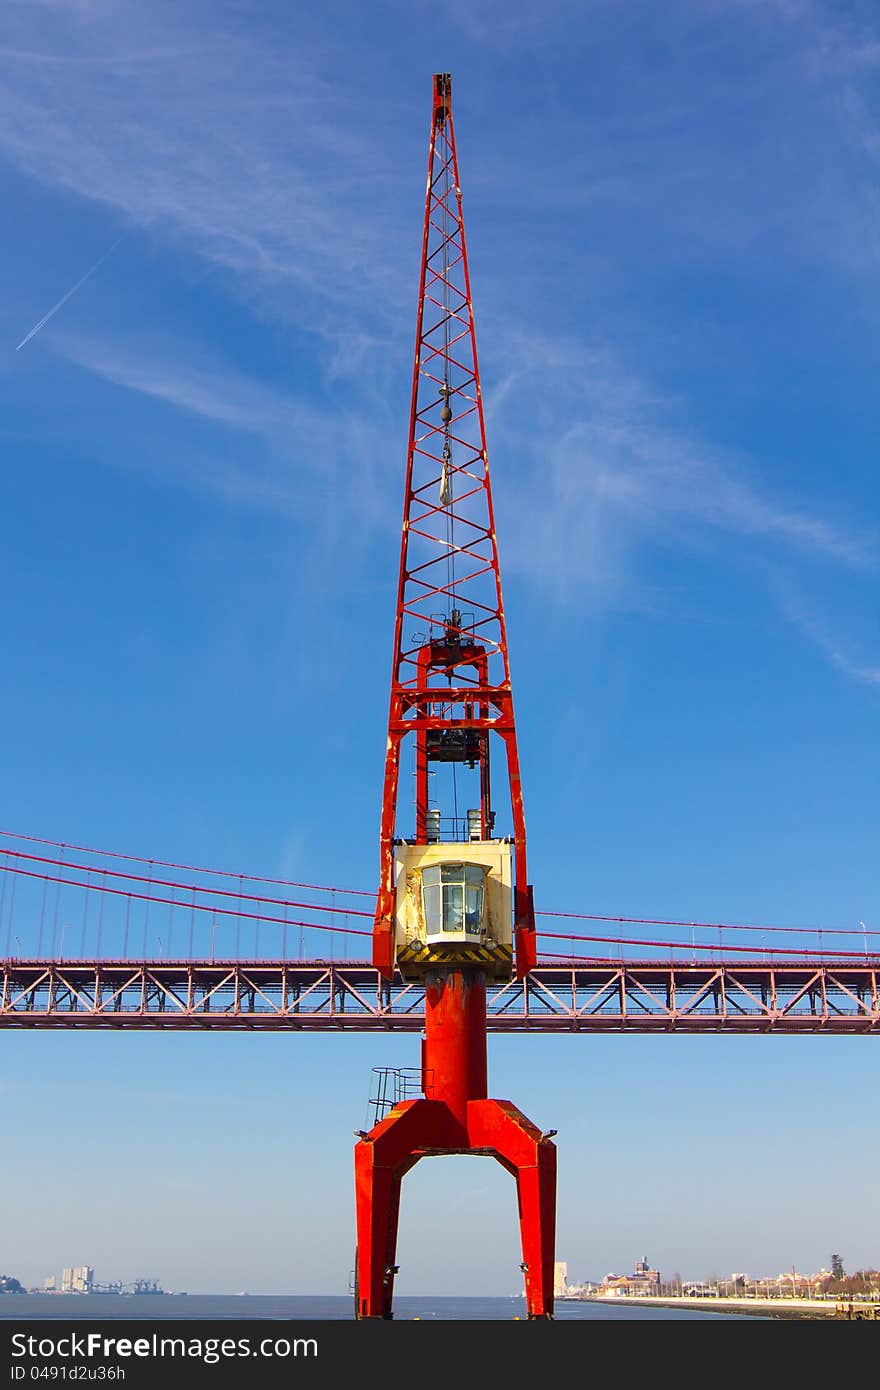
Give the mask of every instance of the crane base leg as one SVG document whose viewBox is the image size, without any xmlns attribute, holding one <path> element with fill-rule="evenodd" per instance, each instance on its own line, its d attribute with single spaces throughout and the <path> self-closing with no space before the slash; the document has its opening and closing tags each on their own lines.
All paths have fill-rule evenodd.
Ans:
<svg viewBox="0 0 880 1390">
<path fill-rule="evenodd" d="M 468 1102 L 468 1132 L 472 1150 L 490 1152 L 516 1178 L 527 1311 L 528 1319 L 548 1320 L 553 1317 L 556 1192 L 556 1148 L 551 1139 L 545 1139 L 540 1130 L 509 1102 L 493 1100 Z"/>
<path fill-rule="evenodd" d="M 433 1154 L 481 1153 L 495 1158 L 516 1178 L 528 1319 L 543 1320 L 553 1317 L 556 1169 L 556 1146 L 511 1103 L 487 1099 L 467 1102 L 465 1123 L 444 1102 L 421 1099 L 398 1104 L 355 1147 L 357 1238 L 356 1273 L 356 1318 L 361 1319 L 391 1319 L 401 1179 L 423 1157 Z"/>
</svg>

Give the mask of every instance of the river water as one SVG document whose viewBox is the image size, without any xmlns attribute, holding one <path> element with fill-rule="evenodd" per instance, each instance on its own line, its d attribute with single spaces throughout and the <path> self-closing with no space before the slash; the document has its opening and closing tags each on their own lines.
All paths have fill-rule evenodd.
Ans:
<svg viewBox="0 0 880 1390">
<path fill-rule="evenodd" d="M 147 1318 L 152 1319 L 320 1319 L 345 1320 L 353 1318 L 352 1296 L 323 1295 L 53 1295 L 0 1295 L 0 1318 L 25 1319 L 37 1318 L 90 1320 Z M 455 1320 L 511 1320 L 525 1315 L 524 1301 L 517 1297 L 434 1297 L 402 1296 L 395 1299 L 395 1320 L 420 1319 Z M 730 1320 L 738 1315 L 631 1305 L 560 1300 L 556 1305 L 556 1321 L 597 1320 Z"/>
</svg>

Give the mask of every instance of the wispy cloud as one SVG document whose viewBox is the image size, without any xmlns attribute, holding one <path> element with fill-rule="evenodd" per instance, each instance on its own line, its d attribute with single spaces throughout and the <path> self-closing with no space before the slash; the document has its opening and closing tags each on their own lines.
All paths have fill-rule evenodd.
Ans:
<svg viewBox="0 0 880 1390">
<path fill-rule="evenodd" d="M 313 519 L 316 533 L 336 533 L 356 513 L 359 526 L 380 529 L 387 523 L 391 470 L 381 470 L 387 421 L 378 407 L 368 419 L 360 408 L 346 406 L 337 397 L 332 410 L 322 409 L 314 400 L 265 384 L 195 344 L 139 343 L 66 334 L 54 334 L 51 345 L 67 360 L 105 382 L 156 402 L 157 408 L 180 412 L 216 429 L 213 446 L 194 456 L 184 445 L 167 458 L 151 458 L 150 466 L 169 482 L 205 489 L 239 504 Z M 251 445 L 234 444 L 235 435 L 250 437 Z"/>
<path fill-rule="evenodd" d="M 486 0 L 477 7 L 466 0 L 453 0 L 447 11 L 449 20 L 467 36 L 486 48 L 504 53 L 515 51 L 526 45 L 533 49 L 555 39 L 560 29 L 582 15 L 585 7 L 582 0 L 557 0 L 551 10 L 539 0 Z M 593 8 L 600 8 L 604 0 L 594 0 Z M 422 6 L 427 12 L 428 2 L 422 0 Z"/>
<path fill-rule="evenodd" d="M 309 405 L 228 366 L 194 345 L 175 352 L 168 344 L 156 345 L 151 353 L 140 342 L 134 351 L 130 343 L 117 340 L 101 340 L 80 335 L 56 337 L 55 346 L 69 361 L 114 384 L 158 400 L 213 423 L 267 436 L 276 441 L 291 437 L 296 430 L 310 427 L 325 416 Z"/>
<path fill-rule="evenodd" d="M 232 273 L 244 295 L 317 336 L 328 335 L 338 369 L 358 370 L 357 347 L 409 322 L 418 179 L 408 162 L 418 147 L 401 135 L 423 130 L 423 88 L 402 99 L 373 60 L 368 85 L 384 91 L 365 122 L 363 81 L 350 81 L 351 57 L 331 25 L 302 13 L 283 43 L 273 44 L 272 24 L 236 24 L 233 10 L 107 0 L 28 3 L 11 0 L 0 19 L 0 154 L 42 182 L 103 204 L 127 222 L 158 231 Z M 832 22 L 822 6 L 723 2 L 712 8 L 728 29 L 706 33 L 689 6 L 674 6 L 683 35 L 712 54 L 747 23 L 756 48 L 749 70 L 711 62 L 712 102 L 722 127 L 733 122 L 746 138 L 709 144 L 698 137 L 702 73 L 688 70 L 686 84 L 667 91 L 649 63 L 639 75 L 637 106 L 611 92 L 587 115 L 543 85 L 536 91 L 571 131 L 570 144 L 558 148 L 536 132 L 529 98 L 504 112 L 515 133 L 515 150 L 491 137 L 485 162 L 471 149 L 466 162 L 503 217 L 508 254 L 518 255 L 521 185 L 542 208 L 597 211 L 590 235 L 602 242 L 602 219 L 611 217 L 620 249 L 650 221 L 656 263 L 707 258 L 764 260 L 766 273 L 775 273 L 780 245 L 789 258 L 820 255 L 874 268 L 878 251 L 872 190 L 851 180 L 839 157 L 842 140 L 867 150 L 877 138 L 863 79 L 873 71 L 871 36 Z M 476 42 L 524 51 L 540 37 L 564 43 L 567 12 L 558 5 L 552 17 L 528 0 L 498 7 L 454 6 L 450 18 Z M 597 13 L 611 15 L 615 6 L 596 3 Z"/>
<path fill-rule="evenodd" d="M 515 332 L 504 335 L 509 371 L 488 398 L 488 416 L 506 448 L 523 453 L 524 468 L 550 503 L 552 532 L 563 526 L 575 531 L 584 519 L 582 509 L 599 508 L 659 532 L 674 526 L 677 543 L 687 544 L 688 533 L 682 522 L 733 535 L 781 544 L 809 558 L 869 571 L 880 562 L 877 534 L 844 518 L 829 519 L 792 500 L 776 498 L 755 480 L 755 463 L 700 437 L 673 419 L 687 414 L 684 401 L 666 398 L 624 368 L 609 350 L 591 352 L 572 340 L 520 339 L 520 363 L 511 362 L 518 350 Z M 554 539 L 547 550 L 562 565 L 586 562 L 578 544 L 559 546 Z"/>
<path fill-rule="evenodd" d="M 388 342 L 411 335 L 417 178 L 401 175 L 399 131 L 404 115 L 393 92 L 363 121 L 364 88 L 333 78 L 341 44 L 317 18 L 301 17 L 298 46 L 272 43 L 271 27 L 236 26 L 234 12 L 117 0 L 44 0 L 6 6 L 0 60 L 0 153 L 47 185 L 76 192 L 222 268 L 224 285 L 292 326 L 302 344 L 320 338 L 323 381 L 346 383 L 329 404 L 277 390 L 188 345 L 55 335 L 55 349 L 98 378 L 214 427 L 262 441 L 263 451 L 229 448 L 210 466 L 173 474 L 249 505 L 309 509 L 328 488 L 372 528 L 397 515 L 396 472 L 384 460 L 399 457 L 402 422 L 384 418 L 380 384 L 389 366 Z M 678 17 L 698 48 L 724 43 L 713 22 L 751 22 L 756 45 L 746 81 L 737 63 L 711 63 L 713 110 L 727 111 L 740 139 L 709 146 L 693 134 L 700 73 L 683 89 L 662 90 L 648 69 L 638 115 L 619 103 L 580 121 L 570 148 L 535 147 L 525 107 L 506 113 L 518 135 L 497 172 L 473 162 L 504 232 L 505 264 L 490 264 L 479 298 L 496 310 L 481 327 L 491 415 L 490 449 L 516 476 L 516 507 L 499 488 L 507 568 L 519 567 L 563 600 L 586 595 L 602 606 L 643 601 L 653 551 L 711 550 L 736 561 L 846 571 L 858 585 L 877 571 L 877 538 L 852 519 L 761 483 L 758 457 L 722 447 L 691 423 L 687 402 L 649 384 L 650 370 L 607 338 L 597 347 L 535 323 L 529 341 L 510 320 L 511 266 L 531 266 L 536 226 L 519 218 L 522 191 L 557 218 L 590 207 L 590 236 L 599 236 L 603 218 L 624 239 L 650 221 L 656 261 L 749 253 L 760 275 L 775 276 L 780 244 L 794 255 L 825 254 L 865 266 L 875 255 L 860 232 L 870 211 L 869 191 L 845 198 L 831 146 L 845 138 L 872 156 L 879 148 L 864 80 L 878 62 L 870 32 L 837 22 L 823 5 L 782 0 L 773 5 L 717 0 L 708 29 L 684 5 Z M 453 19 L 476 42 L 514 52 L 533 42 L 539 8 L 525 0 L 497 15 L 454 8 Z M 584 263 L 578 234 L 558 253 Z M 814 634 L 816 646 L 845 671 L 842 657 Z M 824 144 L 821 161 L 801 129 L 805 125 Z M 523 284 L 540 301 L 538 279 Z M 515 313 L 527 314 L 517 287 Z"/>
<path fill-rule="evenodd" d="M 880 541 L 875 531 L 849 516 L 844 503 L 833 517 L 799 497 L 774 494 L 760 479 L 755 459 L 712 443 L 687 427 L 685 401 L 666 399 L 625 369 L 609 350 L 588 351 L 572 340 L 521 339 L 513 330 L 503 335 L 508 371 L 487 398 L 493 454 L 517 469 L 514 507 L 505 489 L 498 489 L 506 567 L 534 577 L 563 603 L 590 604 L 594 611 L 633 608 L 676 600 L 663 573 L 670 557 L 706 555 L 720 559 L 732 575 L 745 568 L 765 590 L 768 601 L 843 673 L 874 683 L 875 669 L 856 655 L 863 640 L 843 635 L 854 625 L 854 615 L 870 609 L 880 563 Z M 815 618 L 809 595 L 817 586 L 825 598 L 832 626 Z M 784 475 L 797 478 L 797 459 Z"/>
<path fill-rule="evenodd" d="M 526 576 L 559 602 L 602 611 L 654 605 L 666 582 L 652 574 L 649 555 L 715 554 L 735 569 L 748 565 L 766 587 L 768 598 L 841 672 L 874 682 L 874 671 L 811 613 L 799 575 L 848 574 L 852 597 L 875 583 L 880 557 L 877 534 L 844 516 L 830 518 L 791 498 L 775 496 L 758 482 L 754 462 L 701 438 L 673 419 L 685 410 L 681 401 L 667 400 L 622 367 L 609 349 L 588 350 L 575 341 L 520 336 L 493 326 L 507 370 L 486 393 L 491 456 L 503 460 L 497 497 L 506 569 Z M 333 410 L 259 381 L 193 344 L 137 344 L 56 333 L 52 345 L 72 363 L 105 381 L 212 426 L 263 441 L 262 449 L 238 449 L 158 463 L 168 480 L 205 489 L 243 506 L 330 519 L 333 544 L 352 521 L 362 542 L 388 531 L 397 514 L 400 474 L 387 462 L 398 453 L 400 430 L 368 392 L 334 400 Z"/>
<path fill-rule="evenodd" d="M 844 629 L 843 621 L 825 616 L 788 582 L 779 586 L 777 595 L 780 606 L 788 619 L 811 643 L 815 645 L 838 671 L 857 681 L 871 686 L 880 687 L 880 660 L 865 659 L 859 650 L 865 645 Z M 877 649 L 878 643 L 875 635 L 873 646 Z"/>
<path fill-rule="evenodd" d="M 185 239 L 189 247 L 246 279 L 251 295 L 258 288 L 289 301 L 276 306 L 287 315 L 318 297 L 331 302 L 372 291 L 371 311 L 395 301 L 396 282 L 386 254 L 376 254 L 388 229 L 357 214 L 367 184 L 394 183 L 397 175 L 391 152 L 367 139 L 357 115 L 362 96 L 319 75 L 313 64 L 286 45 L 283 54 L 212 10 L 209 24 L 197 9 L 95 1 L 94 5 L 53 4 L 46 25 L 39 24 L 42 6 L 7 5 L 2 24 L 10 39 L 0 50 L 0 152 L 37 179 L 104 204 L 131 223 Z M 310 326 L 320 332 L 322 319 L 316 314 Z M 299 33 L 308 31 L 308 18 L 302 15 Z"/>
</svg>

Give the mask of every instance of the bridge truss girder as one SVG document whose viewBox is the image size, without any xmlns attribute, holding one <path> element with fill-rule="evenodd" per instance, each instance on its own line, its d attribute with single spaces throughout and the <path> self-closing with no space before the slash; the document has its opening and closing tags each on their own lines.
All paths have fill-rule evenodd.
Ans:
<svg viewBox="0 0 880 1390">
<path fill-rule="evenodd" d="M 424 1026 L 424 988 L 395 976 L 389 983 L 370 963 L 345 961 L 186 961 L 8 960 L 0 963 L 0 1028 L 217 1029 L 284 1031 L 420 1032 Z M 541 964 L 526 976 L 487 989 L 487 1024 L 490 1032 L 589 1033 L 880 1034 L 880 961 L 843 965 L 793 960 L 769 964 L 746 961 L 721 963 L 706 959 L 684 963 L 632 960 Z"/>
</svg>

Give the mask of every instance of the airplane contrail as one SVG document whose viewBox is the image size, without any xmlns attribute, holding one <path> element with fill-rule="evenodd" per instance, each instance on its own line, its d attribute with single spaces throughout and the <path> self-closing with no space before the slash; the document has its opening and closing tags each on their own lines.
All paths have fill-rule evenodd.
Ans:
<svg viewBox="0 0 880 1390">
<path fill-rule="evenodd" d="M 113 244 L 43 317 L 27 334 L 17 346 L 15 350 L 18 351 L 34 338 L 37 334 L 68 301 L 109 257 L 120 243 L 123 238 L 121 235 Z"/>
</svg>

